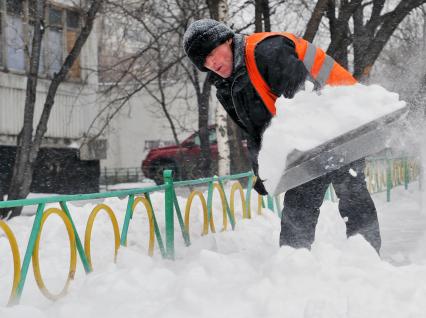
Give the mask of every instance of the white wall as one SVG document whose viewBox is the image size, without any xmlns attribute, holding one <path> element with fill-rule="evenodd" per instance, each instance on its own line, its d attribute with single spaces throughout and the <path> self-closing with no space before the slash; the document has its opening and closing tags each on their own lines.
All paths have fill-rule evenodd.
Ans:
<svg viewBox="0 0 426 318">
<path fill-rule="evenodd" d="M 112 168 L 125 167 L 140 167 L 142 161 L 148 152 L 144 150 L 145 141 L 158 139 L 165 140 L 173 140 L 172 132 L 168 123 L 161 110 L 160 106 L 155 104 L 154 100 L 146 92 L 142 92 L 129 102 L 129 103 L 112 122 L 106 135 L 108 142 L 107 159 L 101 161 L 102 167 Z M 176 100 L 170 108 L 173 117 L 180 117 L 185 130 L 179 129 L 179 137 L 181 141 L 197 130 L 198 124 L 198 117 L 196 100 L 193 98 L 188 101 L 190 109 L 188 109 L 187 103 L 182 100 Z M 172 89 L 168 93 L 168 97 L 176 93 L 176 89 Z M 214 118 L 214 111 L 210 111 L 210 117 Z"/>
<path fill-rule="evenodd" d="M 97 86 L 93 85 L 86 85 L 83 87 L 77 84 L 65 83 L 62 86 L 55 99 L 55 104 L 52 111 L 48 125 L 48 130 L 45 137 L 66 138 L 79 138 L 87 128 L 89 118 L 94 116 L 97 112 L 96 99 Z M 4 73 L 0 73 L 0 134 L 13 135 L 17 135 L 22 127 L 24 114 L 26 77 L 18 75 Z M 36 110 L 34 124 L 38 123 L 46 96 L 48 81 L 43 80 L 39 83 L 37 91 Z"/>
</svg>

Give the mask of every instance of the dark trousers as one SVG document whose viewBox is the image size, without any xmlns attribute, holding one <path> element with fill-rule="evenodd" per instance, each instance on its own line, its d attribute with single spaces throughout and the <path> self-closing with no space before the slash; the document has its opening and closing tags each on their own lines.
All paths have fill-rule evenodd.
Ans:
<svg viewBox="0 0 426 318">
<path fill-rule="evenodd" d="M 280 245 L 286 245 L 297 248 L 310 248 L 315 238 L 315 229 L 319 214 L 319 209 L 322 203 L 326 190 L 331 182 L 339 199 L 339 210 L 342 217 L 347 218 L 346 225 L 346 232 L 348 237 L 359 233 L 379 252 L 381 244 L 381 240 L 377 213 L 374 204 L 366 186 L 364 170 L 365 166 L 365 160 L 361 159 L 351 164 L 292 189 L 285 192 L 284 205 L 281 222 Z"/>
</svg>

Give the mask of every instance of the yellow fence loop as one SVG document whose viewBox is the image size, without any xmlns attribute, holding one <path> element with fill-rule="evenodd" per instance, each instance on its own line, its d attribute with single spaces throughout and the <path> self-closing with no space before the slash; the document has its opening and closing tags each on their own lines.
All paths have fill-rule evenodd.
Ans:
<svg viewBox="0 0 426 318">
<path fill-rule="evenodd" d="M 110 219 L 113 227 L 115 241 L 114 262 L 116 261 L 117 254 L 120 244 L 120 236 L 118 224 L 116 217 L 112 209 L 108 205 L 104 204 L 98 204 L 93 210 L 89 216 L 85 232 L 85 239 L 84 246 L 87 259 L 90 266 L 93 271 L 93 267 L 91 257 L 91 251 L 90 247 L 91 243 L 91 237 L 94 221 L 98 213 L 102 210 L 106 212 Z"/>
<path fill-rule="evenodd" d="M 33 269 L 36 282 L 42 293 L 48 298 L 52 300 L 56 300 L 65 295 L 71 280 L 73 279 L 75 274 L 76 268 L 76 250 L 75 237 L 73 229 L 70 221 L 64 211 L 57 208 L 51 208 L 46 210 L 43 214 L 40 225 L 40 229 L 35 243 L 34 250 L 32 257 Z M 51 214 L 56 214 L 61 218 L 65 225 L 66 229 L 68 233 L 70 249 L 70 263 L 68 277 L 64 287 L 60 293 L 55 295 L 48 291 L 45 285 L 41 275 L 39 260 L 39 245 L 43 226 L 46 220 Z"/>
<path fill-rule="evenodd" d="M 8 304 L 12 304 L 15 298 L 18 285 L 20 278 L 20 254 L 18 245 L 15 237 L 11 229 L 10 228 L 4 221 L 0 220 L 0 228 L 5 234 L 9 242 L 13 258 L 14 270 L 12 289 L 10 295 L 9 299 Z"/>
<path fill-rule="evenodd" d="M 136 197 L 134 201 L 132 208 L 132 216 L 133 214 L 135 209 L 138 204 L 143 204 L 146 210 L 148 216 L 149 226 L 149 245 L 148 252 L 149 256 L 153 256 L 154 250 L 155 239 L 155 235 L 153 217 L 153 212 L 148 200 L 144 197 Z"/>
<path fill-rule="evenodd" d="M 223 223 L 222 221 L 223 226 L 221 231 L 226 231 L 228 222 L 227 218 L 226 205 L 226 199 L 225 194 L 223 190 L 218 183 L 215 183 L 213 186 L 213 190 L 216 189 L 219 193 L 221 199 L 222 207 L 222 215 Z M 212 233 L 215 233 L 215 227 L 213 217 L 213 207 L 212 209 L 212 213 L 210 221 L 210 228 Z"/>
<path fill-rule="evenodd" d="M 258 193 L 258 201 L 257 214 L 260 215 L 262 214 L 262 195 Z M 252 191 L 257 179 L 257 176 L 254 176 L 252 180 Z M 251 201 L 249 204 L 249 214 L 251 218 Z"/>
<path fill-rule="evenodd" d="M 243 189 L 241 184 L 238 181 L 234 183 L 231 188 L 230 201 L 230 207 L 233 217 L 235 221 L 235 212 L 234 210 L 235 206 L 234 201 L 235 193 L 237 190 L 239 191 L 242 204 L 243 212 L 243 219 L 246 218 L 248 218 L 246 206 L 245 201 L 245 197 Z"/>
<path fill-rule="evenodd" d="M 201 191 L 193 190 L 190 194 L 187 200 L 185 211 L 185 218 L 184 222 L 185 226 L 185 230 L 189 233 L 189 223 L 190 211 L 192 203 L 193 200 L 195 196 L 199 196 L 202 205 L 203 211 L 203 229 L 201 234 L 203 235 L 207 235 L 208 233 L 208 213 L 206 201 Z"/>
<path fill-rule="evenodd" d="M 258 194 L 258 206 L 257 211 L 258 215 L 261 215 L 262 213 L 262 195 L 260 194 Z"/>
</svg>

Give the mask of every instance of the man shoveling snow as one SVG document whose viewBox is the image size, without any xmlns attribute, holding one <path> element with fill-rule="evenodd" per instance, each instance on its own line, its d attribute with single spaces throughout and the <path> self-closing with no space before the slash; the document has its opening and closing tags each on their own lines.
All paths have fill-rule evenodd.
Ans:
<svg viewBox="0 0 426 318">
<path fill-rule="evenodd" d="M 308 42 L 289 33 L 265 32 L 245 36 L 235 33 L 223 23 L 208 19 L 193 22 L 184 34 L 184 48 L 187 55 L 199 70 L 210 72 L 210 77 L 217 89 L 217 97 L 229 115 L 240 128 L 247 133 L 250 158 L 254 173 L 258 176 L 258 156 L 261 145 L 262 135 L 276 113 L 275 103 L 277 98 L 282 95 L 286 98 L 292 98 L 303 86 L 306 80 L 312 81 L 317 90 L 325 85 L 354 85 L 356 81 L 351 74 L 323 52 Z M 320 208 L 327 188 L 332 183 L 339 198 L 339 212 L 346 221 L 347 235 L 361 234 L 379 253 L 381 241 L 376 209 L 366 186 L 364 173 L 365 163 L 363 158 L 346 166 L 287 191 L 285 195 L 281 224 L 280 245 L 287 245 L 297 248 L 309 248 L 313 242 Z M 259 176 L 254 186 L 255 190 L 264 196 L 267 192 Z"/>
</svg>

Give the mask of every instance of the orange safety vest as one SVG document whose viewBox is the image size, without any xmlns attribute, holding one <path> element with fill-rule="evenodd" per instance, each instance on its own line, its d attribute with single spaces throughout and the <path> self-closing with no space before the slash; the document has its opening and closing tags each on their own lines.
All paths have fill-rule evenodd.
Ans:
<svg viewBox="0 0 426 318">
<path fill-rule="evenodd" d="M 352 74 L 340 65 L 332 58 L 326 54 L 323 50 L 317 47 L 305 40 L 290 33 L 284 32 L 264 32 L 260 33 L 255 33 L 246 37 L 245 54 L 245 59 L 249 77 L 257 92 L 272 115 L 276 114 L 275 100 L 279 97 L 273 93 L 269 86 L 265 81 L 260 73 L 255 60 L 255 46 L 267 37 L 279 35 L 287 37 L 294 42 L 297 56 L 304 64 L 306 68 L 314 79 L 322 86 L 327 84 L 332 86 L 343 85 L 352 85 L 357 83 L 356 79 L 352 75 Z"/>
</svg>

